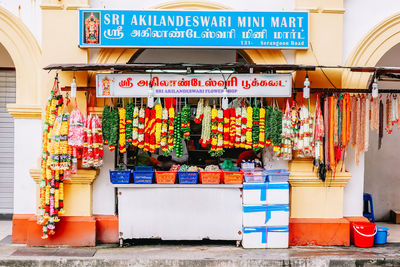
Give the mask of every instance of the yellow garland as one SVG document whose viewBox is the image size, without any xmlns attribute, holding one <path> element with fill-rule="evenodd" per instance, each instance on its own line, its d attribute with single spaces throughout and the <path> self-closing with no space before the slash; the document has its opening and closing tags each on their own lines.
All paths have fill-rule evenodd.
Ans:
<svg viewBox="0 0 400 267">
<path fill-rule="evenodd" d="M 259 112 L 260 116 L 259 123 L 259 147 L 263 148 L 265 145 L 265 120 L 266 110 L 264 108 L 260 108 Z"/>
<path fill-rule="evenodd" d="M 162 121 L 161 132 L 161 136 L 160 145 L 163 152 L 167 152 L 168 150 L 167 137 L 168 139 L 168 110 L 165 108 L 163 108 L 162 111 Z"/>
<path fill-rule="evenodd" d="M 248 107 L 247 108 L 247 120 L 246 129 L 247 127 L 246 134 L 246 142 L 245 147 L 246 149 L 250 149 L 252 146 L 252 130 L 253 118 L 252 120 L 253 114 L 253 110 L 251 106 L 250 106 Z"/>
<path fill-rule="evenodd" d="M 218 112 L 219 111 L 215 108 L 214 107 L 211 111 L 211 133 L 212 137 L 211 142 L 211 151 L 216 151 L 218 141 L 217 134 L 218 127 L 218 123 L 212 123 L 217 120 Z"/>
<path fill-rule="evenodd" d="M 126 110 L 123 108 L 118 108 L 119 118 L 119 149 L 120 153 L 125 153 L 126 151 L 126 131 L 125 127 L 126 123 L 125 121 L 126 117 Z"/>
<path fill-rule="evenodd" d="M 139 124 L 138 120 L 139 114 L 139 109 L 138 107 L 134 107 L 133 115 L 132 126 L 132 145 L 134 146 L 138 146 L 138 130 Z"/>
<path fill-rule="evenodd" d="M 174 130 L 174 125 L 175 111 L 173 107 L 170 107 L 168 110 L 169 123 L 169 127 L 168 132 L 169 132 L 168 137 L 168 150 L 171 151 L 173 150 L 173 146 L 174 140 L 173 136 Z"/>
<path fill-rule="evenodd" d="M 155 149 L 160 148 L 161 138 L 162 116 L 162 108 L 161 104 L 157 104 L 155 107 L 156 115 L 156 119 L 155 117 L 156 122 L 155 135 L 156 140 Z"/>
</svg>

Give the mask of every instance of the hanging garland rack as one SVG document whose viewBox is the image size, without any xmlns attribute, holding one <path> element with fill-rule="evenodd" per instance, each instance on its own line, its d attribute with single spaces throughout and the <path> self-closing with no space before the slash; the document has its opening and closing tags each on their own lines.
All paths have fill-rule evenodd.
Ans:
<svg viewBox="0 0 400 267">
<path fill-rule="evenodd" d="M 214 64 L 186 64 L 142 63 L 128 63 L 126 64 L 52 64 L 42 68 L 49 71 L 53 70 L 70 71 L 111 71 L 115 73 L 121 72 L 138 73 L 174 73 L 174 71 L 180 74 L 192 74 L 199 70 L 212 72 L 215 71 L 229 71 L 232 73 L 278 73 L 291 72 L 293 73 L 298 71 L 306 73 L 310 71 L 329 69 L 340 69 L 347 70 L 354 72 L 370 73 L 370 77 L 368 85 L 366 89 L 340 88 L 310 88 L 312 93 L 370 93 L 373 80 L 376 78 L 381 81 L 400 81 L 400 67 L 359 67 L 337 66 L 313 65 L 285 64 L 264 64 L 242 63 Z M 400 89 L 379 89 L 379 93 L 399 93 Z M 78 87 L 77 91 L 92 91 L 96 89 L 95 87 Z M 62 91 L 70 91 L 70 87 L 66 86 L 61 88 Z M 293 88 L 293 92 L 302 91 L 304 88 Z"/>
</svg>

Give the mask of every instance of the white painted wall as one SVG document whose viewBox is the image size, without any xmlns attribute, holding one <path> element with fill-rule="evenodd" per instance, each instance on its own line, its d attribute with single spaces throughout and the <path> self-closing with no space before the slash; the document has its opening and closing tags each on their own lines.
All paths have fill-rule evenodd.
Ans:
<svg viewBox="0 0 400 267">
<path fill-rule="evenodd" d="M 39 0 L 0 0 L 0 6 L 6 9 L 15 15 L 16 17 L 21 18 L 24 23 L 36 38 L 38 42 L 39 46 L 41 46 L 42 21 L 40 5 L 41 1 Z"/>
<path fill-rule="evenodd" d="M 14 214 L 32 214 L 36 212 L 36 186 L 34 180 L 30 177 L 29 170 L 35 168 L 40 168 L 41 145 L 42 135 L 42 127 L 40 119 L 19 119 L 15 118 L 14 123 L 15 126 L 14 151 Z"/>
<path fill-rule="evenodd" d="M 352 177 L 346 186 L 344 190 L 344 202 L 343 213 L 344 217 L 362 216 L 363 210 L 363 201 L 364 179 L 364 154 L 360 154 L 359 165 L 356 164 L 355 157 L 355 149 L 349 148 L 347 152 L 348 154 L 345 161 L 346 171 L 352 172 Z"/>
<path fill-rule="evenodd" d="M 344 64 L 352 51 L 371 29 L 385 19 L 400 11 L 400 1 L 396 0 L 382 0 L 378 1 L 374 0 L 344 0 L 344 6 L 346 10 L 344 14 L 343 33 L 343 62 Z"/>
<path fill-rule="evenodd" d="M 104 152 L 104 165 L 100 169 L 100 173 L 96 179 L 93 184 L 93 193 L 92 197 L 93 209 L 93 214 L 98 215 L 115 215 L 115 189 L 110 182 L 109 170 L 114 170 L 114 166 L 115 152 L 110 152 L 106 146 Z"/>
<path fill-rule="evenodd" d="M 212 1 L 207 2 L 221 4 L 225 6 L 234 10 L 240 10 L 273 11 L 283 11 L 294 10 L 295 6 L 295 0 L 282 0 L 278 1 L 270 0 L 249 0 L 245 1 L 241 0 L 216 0 Z M 90 7 L 95 8 L 102 9 L 100 8 L 111 9 L 150 9 L 161 4 L 167 3 L 170 1 L 159 0 L 137 1 L 115 0 L 111 1 L 103 0 L 90 0 Z"/>
</svg>

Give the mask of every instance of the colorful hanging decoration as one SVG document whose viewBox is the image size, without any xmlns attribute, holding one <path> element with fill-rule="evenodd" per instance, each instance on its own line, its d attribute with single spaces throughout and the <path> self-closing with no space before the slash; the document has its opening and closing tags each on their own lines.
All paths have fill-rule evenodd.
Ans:
<svg viewBox="0 0 400 267">
<path fill-rule="evenodd" d="M 83 146 L 84 130 L 84 119 L 82 113 L 78 110 L 80 109 L 75 108 L 71 113 L 70 118 L 69 130 L 68 139 L 68 143 L 71 147 L 72 149 L 71 160 L 71 174 L 76 174 L 77 172 L 77 161 L 80 157 L 81 158 Z"/>
<path fill-rule="evenodd" d="M 128 103 L 126 109 L 126 127 L 125 125 L 126 131 L 126 146 L 128 147 L 133 145 L 133 118 L 134 108 L 135 108 L 133 103 Z"/>
<path fill-rule="evenodd" d="M 139 109 L 138 107 L 134 107 L 133 113 L 132 128 L 132 145 L 136 147 L 138 146 L 138 139 L 139 121 Z"/>
<path fill-rule="evenodd" d="M 168 110 L 168 149 L 169 153 L 172 152 L 174 145 L 174 135 L 175 117 L 175 109 L 172 107 L 171 106 Z"/>
<path fill-rule="evenodd" d="M 97 168 L 103 166 L 103 146 L 102 127 L 101 122 L 97 115 L 89 115 L 85 122 L 84 133 L 85 131 L 84 138 L 84 143 L 82 157 L 82 167 L 93 167 Z"/>
<path fill-rule="evenodd" d="M 305 157 L 309 157 L 312 156 L 312 119 L 310 116 L 308 108 L 304 105 L 300 108 L 299 113 L 299 115 L 300 125 L 298 143 L 299 142 L 298 148 L 299 156 Z"/>
<path fill-rule="evenodd" d="M 293 130 L 291 122 L 291 111 L 289 103 L 287 99 L 285 111 L 283 115 L 282 122 L 282 139 L 281 154 L 281 158 L 287 160 L 291 160 L 292 158 L 292 142 Z"/>
<path fill-rule="evenodd" d="M 111 108 L 107 105 L 106 104 L 103 108 L 102 117 L 102 129 L 103 135 L 104 145 L 108 145 L 110 136 L 110 131 L 111 113 Z"/>
<path fill-rule="evenodd" d="M 260 108 L 255 105 L 253 108 L 252 129 L 252 146 L 253 150 L 258 151 L 259 149 L 259 141 L 260 125 L 259 127 L 260 121 Z"/>
<path fill-rule="evenodd" d="M 183 156 L 183 146 L 182 142 L 183 136 L 181 124 L 182 122 L 182 112 L 178 112 L 175 118 L 174 125 L 174 149 L 178 158 Z"/>
<path fill-rule="evenodd" d="M 39 184 L 40 190 L 40 202 L 38 222 L 42 227 L 42 239 L 46 239 L 50 235 L 54 235 L 55 231 L 55 223 L 59 221 L 59 217 L 64 214 L 63 203 L 63 191 L 64 171 L 68 177 L 69 170 L 68 155 L 71 151 L 68 145 L 68 136 L 69 132 L 68 125 L 69 114 L 62 114 L 63 107 L 63 97 L 59 94 L 58 83 L 58 79 L 55 79 L 54 84 L 49 96 L 47 105 L 43 130 L 41 170 L 41 179 Z"/>
<path fill-rule="evenodd" d="M 210 153 L 217 151 L 218 135 L 218 111 L 215 106 L 214 106 L 211 111 L 211 146 Z"/>
<path fill-rule="evenodd" d="M 228 108 L 224 110 L 223 111 L 223 148 L 229 148 L 230 144 L 230 109 Z"/>
<path fill-rule="evenodd" d="M 155 149 L 157 149 L 161 147 L 161 140 L 162 122 L 162 115 L 163 109 L 161 104 L 159 102 L 155 107 Z"/>
<path fill-rule="evenodd" d="M 265 145 L 265 120 L 266 110 L 261 105 L 261 107 L 259 110 L 259 141 L 258 145 L 260 149 L 263 149 Z"/>
<path fill-rule="evenodd" d="M 139 149 L 143 149 L 144 147 L 144 139 L 145 133 L 144 135 L 145 125 L 145 110 L 142 106 L 139 110 L 138 117 L 138 147 Z"/>
<path fill-rule="evenodd" d="M 110 151 L 114 151 L 118 143 L 119 127 L 119 116 L 118 109 L 116 108 L 112 108 L 109 115 L 109 121 L 107 126 L 109 127 L 108 132 L 109 136 L 108 137 L 108 143 L 109 149 Z"/>
<path fill-rule="evenodd" d="M 252 135 L 253 117 L 253 108 L 250 106 L 248 106 L 246 112 L 247 113 L 246 120 L 246 139 L 245 148 L 247 149 L 251 149 L 252 147 Z"/>
<path fill-rule="evenodd" d="M 228 147 L 232 149 L 235 145 L 236 135 L 236 109 L 233 107 L 232 106 L 229 110 L 229 143 Z"/>
<path fill-rule="evenodd" d="M 242 108 L 240 107 L 236 107 L 235 110 L 235 116 L 236 114 L 235 123 L 235 139 L 234 146 L 235 148 L 239 148 L 241 146 L 242 126 Z"/>
<path fill-rule="evenodd" d="M 202 98 L 200 99 L 199 100 L 199 101 L 197 105 L 196 114 L 195 119 L 194 117 L 194 122 L 198 124 L 202 122 L 202 120 L 204 117 L 204 99 Z"/>
<path fill-rule="evenodd" d="M 320 105 L 320 100 L 319 95 L 317 95 L 316 100 L 314 117 L 313 122 L 314 122 L 313 127 L 312 135 L 313 145 L 313 149 L 314 165 L 318 167 L 319 167 L 323 159 L 323 145 L 322 145 L 324 134 L 324 122 L 322 113 Z"/>
<path fill-rule="evenodd" d="M 190 107 L 186 105 L 182 108 L 182 122 L 181 124 L 183 135 L 184 140 L 189 140 L 190 138 Z"/>
<path fill-rule="evenodd" d="M 168 152 L 169 148 L 168 150 L 168 110 L 167 108 L 163 108 L 162 111 L 162 117 L 161 134 L 160 145 L 162 153 L 164 154 Z"/>
<path fill-rule="evenodd" d="M 119 122 L 119 152 L 122 153 L 126 153 L 126 109 L 122 108 L 118 108 Z"/>
<path fill-rule="evenodd" d="M 201 136 L 199 142 L 202 147 L 204 147 L 208 146 L 211 142 L 211 114 L 212 110 L 210 106 L 207 105 L 204 109 L 204 114 L 202 122 L 202 127 Z"/>
</svg>

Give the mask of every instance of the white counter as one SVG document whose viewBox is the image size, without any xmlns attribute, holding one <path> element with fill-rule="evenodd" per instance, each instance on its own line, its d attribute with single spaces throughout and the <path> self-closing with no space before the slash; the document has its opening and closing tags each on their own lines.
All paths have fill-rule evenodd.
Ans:
<svg viewBox="0 0 400 267">
<path fill-rule="evenodd" d="M 242 240 L 242 185 L 215 184 L 217 185 L 195 184 L 114 184 L 118 191 L 118 209 L 120 238 L 124 239 L 151 238 L 157 238 L 165 240 L 199 240 L 203 239 L 220 240 Z"/>
</svg>

